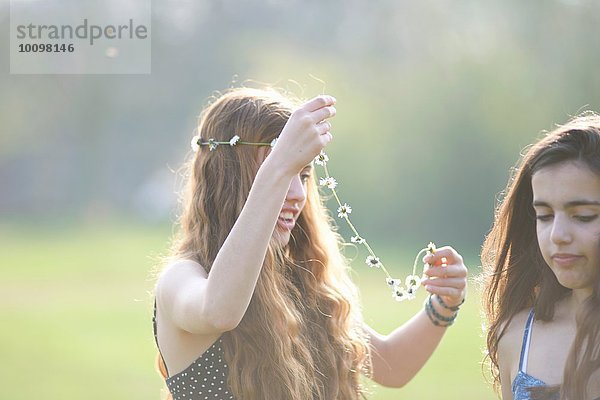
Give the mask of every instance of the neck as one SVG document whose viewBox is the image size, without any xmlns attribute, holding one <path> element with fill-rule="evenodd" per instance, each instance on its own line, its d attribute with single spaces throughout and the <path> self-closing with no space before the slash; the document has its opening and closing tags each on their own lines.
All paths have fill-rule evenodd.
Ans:
<svg viewBox="0 0 600 400">
<path fill-rule="evenodd" d="M 572 297 L 573 306 L 577 308 L 582 305 L 584 301 L 592 295 L 592 289 L 590 288 L 586 288 L 584 289 L 574 289 L 573 288 L 571 297 Z"/>
</svg>

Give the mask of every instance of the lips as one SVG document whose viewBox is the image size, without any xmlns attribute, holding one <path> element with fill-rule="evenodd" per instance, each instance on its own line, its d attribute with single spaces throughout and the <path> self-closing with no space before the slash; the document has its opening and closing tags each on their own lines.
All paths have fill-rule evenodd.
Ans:
<svg viewBox="0 0 600 400">
<path fill-rule="evenodd" d="M 551 256 L 552 260 L 557 264 L 561 266 L 566 267 L 570 266 L 574 264 L 582 258 L 582 256 L 566 253 L 558 253 Z"/>
<path fill-rule="evenodd" d="M 296 214 L 295 210 L 285 209 L 280 212 L 277 223 L 278 225 L 279 226 L 285 230 L 291 231 L 294 228 L 295 224 L 295 218 Z"/>
</svg>

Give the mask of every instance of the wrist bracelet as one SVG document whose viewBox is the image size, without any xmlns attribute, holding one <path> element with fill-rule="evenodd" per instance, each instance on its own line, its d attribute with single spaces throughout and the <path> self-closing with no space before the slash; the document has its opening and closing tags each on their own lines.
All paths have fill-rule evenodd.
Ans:
<svg viewBox="0 0 600 400">
<path fill-rule="evenodd" d="M 447 327 L 453 324 L 453 322 L 443 323 L 436 319 L 434 315 L 432 315 L 431 311 L 428 305 L 426 304 L 425 310 L 428 317 L 432 323 L 434 325 L 440 327 Z"/>
<path fill-rule="evenodd" d="M 425 309 L 426 313 L 430 320 L 435 326 L 446 327 L 451 326 L 454 322 L 458 314 L 456 310 L 451 317 L 445 317 L 438 313 L 433 306 L 431 299 L 432 295 L 429 295 L 425 303 Z"/>
<path fill-rule="evenodd" d="M 448 317 L 443 316 L 437 312 L 433 306 L 432 299 L 433 296 L 429 296 L 427 306 L 430 310 L 431 312 L 438 320 L 446 322 L 453 322 L 457 315 L 457 312 L 455 311 L 452 316 Z"/>
<path fill-rule="evenodd" d="M 446 304 L 443 300 L 441 296 L 437 295 L 436 294 L 436 298 L 439 305 L 445 309 L 453 311 L 455 311 L 455 312 L 459 310 L 461 305 L 464 304 L 465 300 L 465 298 L 463 298 L 460 304 L 451 307 Z"/>
</svg>

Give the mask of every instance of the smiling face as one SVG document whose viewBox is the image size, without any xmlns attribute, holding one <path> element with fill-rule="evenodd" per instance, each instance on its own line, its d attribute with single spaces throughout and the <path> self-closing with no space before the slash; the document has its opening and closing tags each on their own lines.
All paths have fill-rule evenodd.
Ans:
<svg viewBox="0 0 600 400">
<path fill-rule="evenodd" d="M 600 278 L 600 176 L 591 171 L 586 165 L 576 162 L 566 162 L 555 165 L 544 167 L 532 175 L 533 203 L 536 214 L 536 223 L 538 243 L 544 259 L 562 285 L 586 296 L 591 294 L 594 283 Z"/>
<path fill-rule="evenodd" d="M 306 203 L 307 197 L 307 187 L 308 181 L 311 177 L 312 165 L 307 165 L 299 174 L 295 175 L 291 182 L 283 205 L 281 210 L 274 230 L 273 235 L 281 244 L 286 245 L 290 239 L 292 230 L 295 226 L 296 222 Z"/>
</svg>

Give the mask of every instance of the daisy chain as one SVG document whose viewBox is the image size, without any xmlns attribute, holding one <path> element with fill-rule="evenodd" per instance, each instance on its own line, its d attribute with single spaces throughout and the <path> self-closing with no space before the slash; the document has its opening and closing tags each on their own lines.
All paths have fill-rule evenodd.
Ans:
<svg viewBox="0 0 600 400">
<path fill-rule="evenodd" d="M 399 302 L 406 300 L 411 300 L 415 298 L 417 289 L 421 286 L 421 282 L 422 278 L 416 274 L 416 268 L 419 258 L 423 253 L 432 254 L 436 251 L 436 247 L 434 243 L 430 242 L 427 247 L 420 250 L 415 258 L 413 265 L 412 274 L 408 275 L 404 280 L 391 277 L 381 260 L 376 255 L 367 241 L 360 235 L 355 227 L 350 220 L 349 215 L 352 211 L 352 207 L 346 203 L 342 203 L 335 189 L 338 184 L 337 180 L 330 176 L 327 166 L 329 158 L 322 150 L 321 153 L 314 159 L 314 163 L 323 167 L 325 174 L 325 178 L 319 178 L 319 185 L 331 189 L 334 197 L 339 207 L 337 209 L 338 217 L 345 219 L 354 234 L 351 238 L 352 243 L 364 245 L 369 254 L 365 259 L 365 263 L 371 268 L 377 268 L 382 270 L 386 275 L 386 283 L 392 290 L 392 297 Z M 424 264 L 422 274 L 429 266 L 429 264 Z"/>
</svg>

